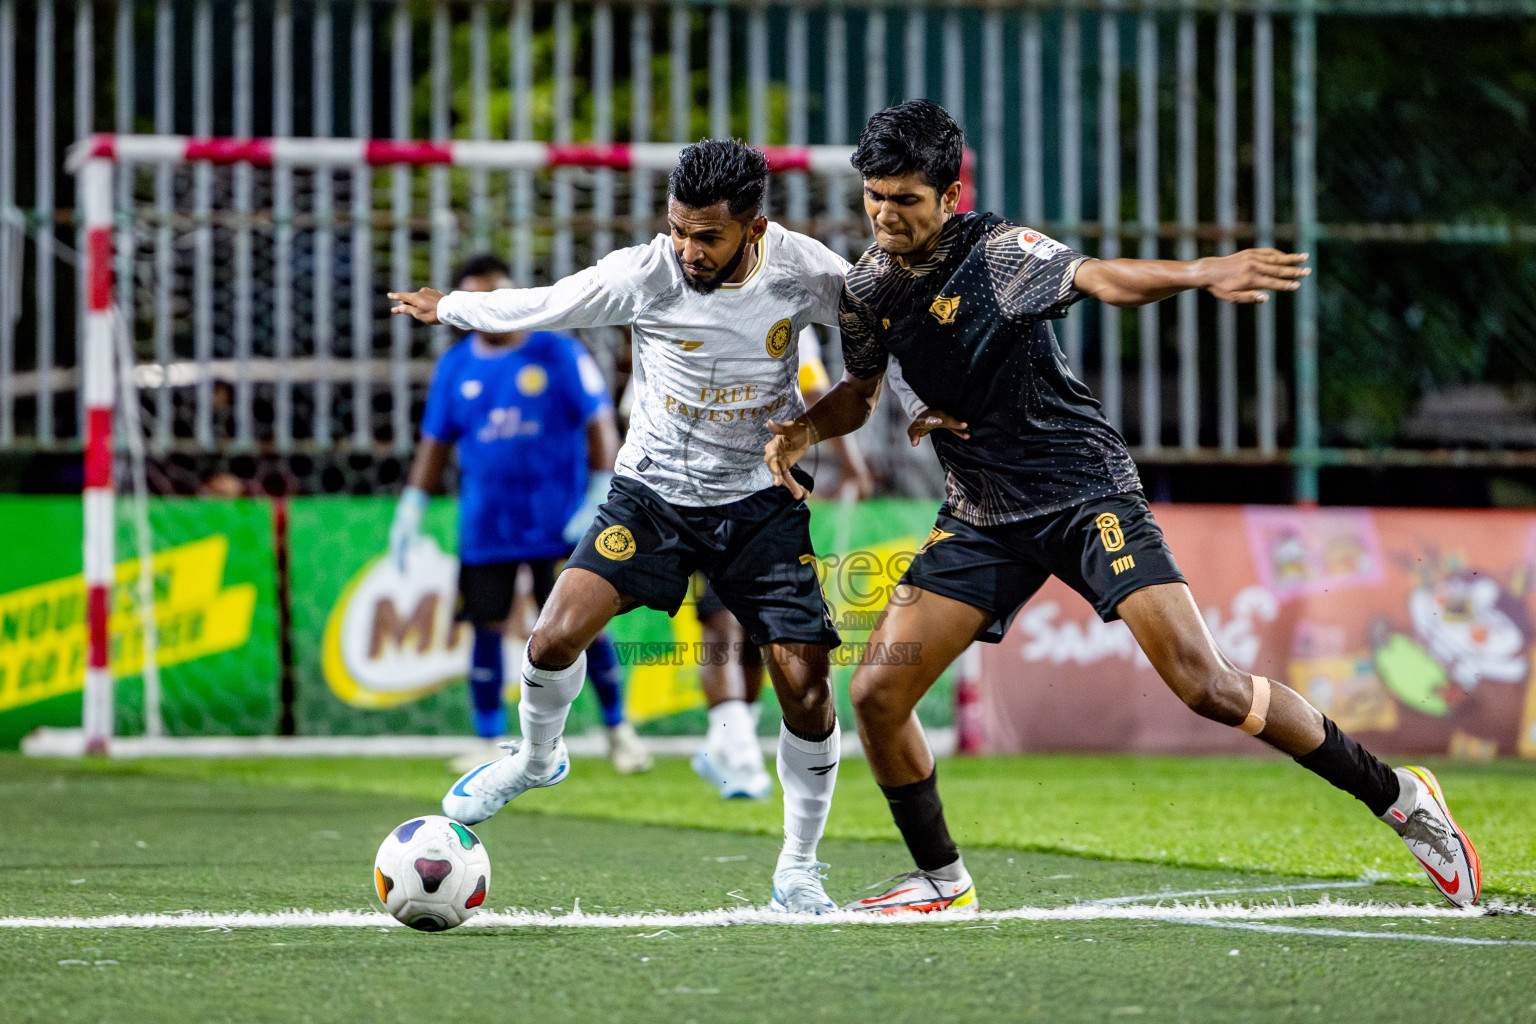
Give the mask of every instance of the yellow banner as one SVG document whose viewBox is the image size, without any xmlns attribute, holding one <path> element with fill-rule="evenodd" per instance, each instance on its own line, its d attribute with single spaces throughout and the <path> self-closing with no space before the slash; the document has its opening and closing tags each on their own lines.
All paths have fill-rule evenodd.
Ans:
<svg viewBox="0 0 1536 1024">
<path fill-rule="evenodd" d="M 158 627 L 158 665 L 168 667 L 241 647 L 249 641 L 257 593 L 253 582 L 222 587 L 229 542 L 226 535 L 215 535 L 157 553 L 153 560 L 155 617 Z M 84 578 L 78 575 L 0 594 L 0 712 L 82 689 L 86 659 L 86 606 Z M 112 673 L 119 677 L 141 674 L 144 662 L 143 632 L 138 603 L 138 561 L 133 559 L 116 565 L 110 620 Z"/>
</svg>

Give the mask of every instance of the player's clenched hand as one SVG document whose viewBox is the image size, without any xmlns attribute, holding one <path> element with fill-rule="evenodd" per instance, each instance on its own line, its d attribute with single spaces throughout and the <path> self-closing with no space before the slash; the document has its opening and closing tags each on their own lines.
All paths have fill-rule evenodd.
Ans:
<svg viewBox="0 0 1536 1024">
<path fill-rule="evenodd" d="M 387 297 L 399 303 L 389 311 L 393 314 L 410 315 L 424 324 L 435 325 L 440 323 L 437 314 L 437 306 L 444 294 L 431 288 L 423 288 L 413 292 L 389 292 Z"/>
<path fill-rule="evenodd" d="M 1300 280 L 1311 273 L 1311 269 L 1300 265 L 1308 259 L 1308 254 L 1284 253 L 1273 248 L 1244 250 L 1224 257 L 1207 258 L 1201 261 L 1203 287 L 1216 297 L 1228 302 L 1248 304 L 1268 302 L 1269 291 L 1293 291 L 1300 287 Z"/>
<path fill-rule="evenodd" d="M 967 423 L 959 421 L 942 410 L 929 408 L 923 410 L 916 415 L 907 429 L 907 435 L 913 447 L 918 447 L 923 436 L 937 429 L 948 429 L 962 439 L 969 439 L 970 435 Z"/>
<path fill-rule="evenodd" d="M 814 429 L 805 419 L 801 418 L 790 422 L 767 421 L 767 428 L 773 436 L 765 445 L 764 461 L 772 474 L 775 484 L 786 487 L 796 499 L 803 499 L 807 493 L 792 476 L 790 470 L 806 453 L 812 445 Z"/>
</svg>

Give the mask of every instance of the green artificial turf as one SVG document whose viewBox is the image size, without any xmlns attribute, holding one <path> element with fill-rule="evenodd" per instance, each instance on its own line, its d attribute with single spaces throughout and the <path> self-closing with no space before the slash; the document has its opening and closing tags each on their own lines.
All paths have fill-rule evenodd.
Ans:
<svg viewBox="0 0 1536 1024">
<path fill-rule="evenodd" d="M 1283 921 L 1303 932 L 1266 933 L 1153 921 L 1054 922 L 947 920 L 884 926 L 747 925 L 724 928 L 470 928 L 432 936 L 397 928 L 121 929 L 84 931 L 32 928 L 0 930 L 0 1018 L 7 1022 L 296 1021 L 882 1021 L 1397 1021 L 1450 1013 L 1459 1022 L 1536 1020 L 1536 945 L 1459 945 L 1361 936 L 1399 934 L 1536 942 L 1536 916 Z M 374 849 L 391 826 L 431 807 L 450 777 L 440 764 L 388 762 L 161 762 L 146 765 L 34 763 L 8 756 L 0 760 L 0 918 L 184 911 L 377 909 L 369 878 Z M 1049 907 L 1114 896 L 1301 883 L 1322 871 L 1257 872 L 1267 848 L 1243 833 L 1265 827 L 1239 794 L 1259 790 L 1273 810 L 1342 820 L 1296 826 L 1339 876 L 1396 856 L 1395 840 L 1376 848 L 1358 809 L 1283 782 L 1288 765 L 1267 762 L 1033 758 L 946 763 L 943 776 L 985 908 Z M 617 778 L 603 763 L 578 761 L 571 781 L 477 827 L 493 859 L 490 909 L 601 913 L 693 910 L 765 902 L 777 843 L 775 806 L 723 805 L 672 760 L 646 778 Z M 828 888 L 838 900 L 908 865 L 861 762 L 846 763 L 824 858 L 832 864 Z M 1526 766 L 1448 767 L 1441 776 L 1467 828 L 1477 819 L 1490 872 L 1496 849 L 1530 859 L 1529 827 L 1515 815 L 1534 787 Z M 1435 893 L 1419 883 L 1333 892 L 1336 898 L 1439 904 Z M 1024 849 L 1030 843 L 1092 850 L 1094 858 Z M 1515 895 L 1522 870 L 1499 866 Z M 1299 890 L 1281 896 L 1311 903 L 1320 894 Z M 1349 853 L 1325 847 L 1341 836 Z"/>
<path fill-rule="evenodd" d="M 1286 760 L 1275 758 L 1201 758 L 1051 755 L 947 760 L 938 773 L 952 831 L 961 847 L 990 846 L 1184 866 L 1268 871 L 1329 878 L 1377 877 L 1420 885 L 1426 879 L 1398 839 L 1354 800 Z M 722 802 L 692 773 L 684 760 L 662 758 L 654 772 L 642 777 L 620 777 L 602 760 L 577 759 L 570 780 L 555 788 L 532 792 L 507 808 L 514 813 L 542 813 L 777 835 L 783 818 L 779 803 Z M 1433 763 L 1454 814 L 1483 856 L 1485 892 L 1517 895 L 1536 892 L 1536 763 L 1510 761 L 1491 764 Z M 416 797 L 423 812 L 434 808 L 454 776 L 439 761 L 325 760 L 196 761 L 182 760 L 88 765 L 93 770 Z M 896 839 L 885 804 L 862 759 L 844 760 L 827 834 L 838 839 Z"/>
</svg>

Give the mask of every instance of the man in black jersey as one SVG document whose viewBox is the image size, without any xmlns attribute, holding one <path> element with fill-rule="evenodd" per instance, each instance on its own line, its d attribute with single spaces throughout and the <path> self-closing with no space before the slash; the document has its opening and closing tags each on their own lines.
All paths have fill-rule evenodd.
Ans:
<svg viewBox="0 0 1536 1024">
<path fill-rule="evenodd" d="M 945 824 L 932 756 L 913 708 L 943 670 L 974 640 L 997 642 L 1021 606 L 1054 574 L 1089 600 L 1104 620 L 1123 619 L 1163 680 L 1195 713 L 1252 734 L 1363 802 L 1400 835 L 1443 894 L 1459 907 L 1476 901 L 1481 883 L 1477 851 L 1451 818 L 1435 778 L 1426 768 L 1390 768 L 1357 744 L 1289 687 L 1237 669 L 1215 645 L 1140 489 L 1139 478 L 1124 441 L 1068 366 L 1049 326 L 1086 295 L 1120 306 L 1137 306 L 1197 287 L 1234 304 L 1265 302 L 1271 291 L 1294 291 L 1306 275 L 1305 256 L 1261 248 L 1192 262 L 1091 259 L 1043 235 L 990 214 L 956 214 L 964 133 L 941 106 L 916 99 L 873 115 L 853 156 L 876 241 L 848 274 L 840 312 L 846 374 L 826 396 L 795 421 L 774 424 L 764 456 L 778 483 L 800 496 L 789 469 L 813 444 L 857 429 L 875 408 L 889 359 L 894 356 L 910 388 L 928 407 L 910 428 L 914 442 L 930 430 L 946 475 L 946 501 L 870 641 L 921 645 L 917 663 L 861 664 L 849 686 L 864 748 L 918 869 L 884 892 L 848 908 L 888 913 L 978 909 L 976 890 Z"/>
</svg>

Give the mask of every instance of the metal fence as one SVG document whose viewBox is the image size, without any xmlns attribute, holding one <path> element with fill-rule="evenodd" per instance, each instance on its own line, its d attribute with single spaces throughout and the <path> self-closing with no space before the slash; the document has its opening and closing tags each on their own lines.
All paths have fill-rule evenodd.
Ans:
<svg viewBox="0 0 1536 1024">
<path fill-rule="evenodd" d="M 763 144 L 850 144 L 868 113 L 905 97 L 928 96 L 943 102 L 969 130 L 981 204 L 1101 256 L 1189 258 L 1261 243 L 1313 252 L 1320 280 L 1330 275 L 1329 244 L 1455 238 L 1477 246 L 1536 242 L 1533 223 L 1387 222 L 1353 210 L 1326 224 L 1318 214 L 1318 25 L 1360 15 L 1507 17 L 1536 13 L 1531 0 L 1211 0 L 796 4 L 778 2 L 596 3 L 466 0 L 0 0 L 0 448 L 78 447 L 79 225 L 61 151 L 92 131 L 211 135 L 650 141 L 733 135 Z M 397 381 L 419 390 L 433 352 L 401 342 L 370 296 L 341 294 L 389 280 L 392 244 L 427 239 L 417 279 L 443 282 L 455 257 L 486 247 L 506 252 L 522 282 L 545 281 L 657 229 L 656 180 L 610 170 L 496 173 L 438 168 L 413 177 L 360 167 L 351 175 L 304 183 L 309 209 L 284 207 L 294 179 L 200 166 L 118 176 L 122 303 L 158 311 L 136 337 L 139 360 L 166 376 L 174 364 L 199 364 L 189 430 L 162 432 L 161 449 L 282 450 L 297 444 L 358 454 L 400 446 Z M 1131 313 L 1082 306 L 1061 325 L 1062 345 L 1144 461 L 1294 464 L 1299 498 L 1315 497 L 1319 465 L 1394 454 L 1333 446 L 1319 412 L 1319 344 L 1335 326 L 1321 315 L 1319 286 L 1252 310 L 1219 305 L 1194 293 Z M 213 420 L 212 364 L 259 360 L 325 392 L 324 358 L 339 355 L 383 364 L 346 407 L 329 398 L 259 416 L 257 387 L 234 395 L 226 423 Z M 308 255 L 333 290 L 285 321 L 251 305 L 224 305 L 227 281 L 255 275 L 280 292 L 293 282 L 292 253 L 255 242 L 302 213 L 320 225 Z M 796 175 L 776 191 L 773 214 L 849 253 L 866 243 L 850 192 Z M 877 455 L 895 466 L 908 459 L 890 422 Z M 363 427 L 383 400 L 392 435 Z M 1510 460 L 1486 448 L 1445 458 Z"/>
</svg>

